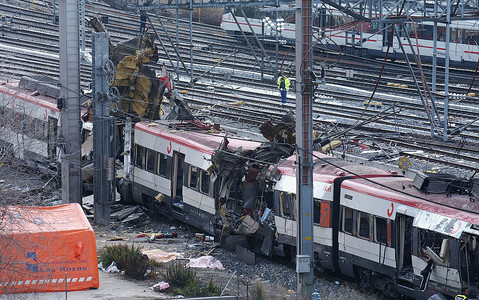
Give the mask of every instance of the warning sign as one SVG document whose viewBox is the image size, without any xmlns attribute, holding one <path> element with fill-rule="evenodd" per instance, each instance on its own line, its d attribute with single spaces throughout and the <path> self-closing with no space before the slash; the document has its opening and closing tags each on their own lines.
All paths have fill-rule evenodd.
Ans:
<svg viewBox="0 0 479 300">
<path fill-rule="evenodd" d="M 404 156 L 400 158 L 397 163 L 400 168 L 404 171 L 406 171 L 411 166 L 411 162 L 410 161 L 407 157 Z"/>
</svg>

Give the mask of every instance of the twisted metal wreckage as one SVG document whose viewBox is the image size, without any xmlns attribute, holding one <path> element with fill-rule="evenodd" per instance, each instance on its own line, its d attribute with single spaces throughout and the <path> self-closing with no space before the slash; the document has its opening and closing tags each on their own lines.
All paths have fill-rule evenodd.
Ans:
<svg viewBox="0 0 479 300">
<path fill-rule="evenodd" d="M 228 146 L 228 134 L 224 138 L 220 146 L 212 156 L 209 172 L 211 182 L 217 182 L 217 188 L 213 196 L 218 204 L 217 217 L 214 225 L 221 241 L 232 235 L 245 235 L 257 242 L 248 243 L 255 252 L 259 251 L 266 255 L 271 255 L 275 238 L 275 229 L 273 214 L 273 191 L 274 183 L 281 176 L 275 166 L 284 158 L 290 157 L 295 152 L 295 118 L 290 112 L 283 116 L 281 121 L 274 125 L 271 120 L 262 124 L 259 129 L 268 142 L 253 150 L 244 150 L 240 148 L 233 152 Z M 117 109 L 111 112 L 118 117 L 133 115 L 133 123 L 141 119 L 156 120 L 163 119 L 171 121 L 170 128 L 187 130 L 212 129 L 212 125 L 204 122 L 202 116 L 195 116 L 179 92 L 173 87 L 164 65 L 159 78 L 149 65 L 158 61 L 158 50 L 154 43 L 156 35 L 145 33 L 133 39 L 114 45 L 110 44 L 110 59 L 114 66 L 115 71 L 112 88 L 117 96 Z M 99 20 L 95 18 L 88 23 L 97 31 L 106 31 Z M 165 117 L 162 105 L 167 101 L 172 109 Z M 127 189 L 131 187 L 120 182 L 120 189 Z M 126 193 L 122 190 L 120 194 Z"/>
<path fill-rule="evenodd" d="M 275 165 L 283 158 L 291 156 L 294 152 L 294 118 L 288 114 L 283 117 L 283 122 L 274 125 L 271 121 L 266 122 L 260 126 L 261 133 L 271 142 L 264 143 L 256 149 L 243 151 L 240 147 L 237 151 L 231 151 L 228 147 L 228 140 L 226 136 L 220 147 L 213 155 L 211 172 L 219 183 L 219 191 L 217 195 L 220 205 L 219 213 L 222 221 L 222 238 L 231 234 L 247 235 L 255 238 L 260 243 L 250 243 L 250 247 L 268 256 L 272 254 L 273 244 L 275 239 L 274 220 L 272 216 L 273 202 L 273 186 L 275 181 L 279 179 L 280 174 Z"/>
</svg>

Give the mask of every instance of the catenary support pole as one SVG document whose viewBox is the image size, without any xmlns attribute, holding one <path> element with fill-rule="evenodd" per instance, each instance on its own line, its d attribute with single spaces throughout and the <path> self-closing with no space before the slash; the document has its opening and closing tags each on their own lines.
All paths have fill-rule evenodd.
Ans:
<svg viewBox="0 0 479 300">
<path fill-rule="evenodd" d="M 82 197 L 81 168 L 80 161 L 81 156 L 80 139 L 80 62 L 78 0 L 64 0 L 59 2 L 59 31 L 60 53 L 60 97 L 64 107 L 61 111 L 62 151 L 61 157 L 62 173 L 62 203 L 82 203 Z"/>
<path fill-rule="evenodd" d="M 448 120 L 449 90 L 448 92 L 449 84 L 449 75 L 450 53 L 449 54 L 450 46 L 450 40 L 451 8 L 451 1 L 447 0 L 446 13 L 446 48 L 445 65 L 444 100 L 444 118 L 443 137 L 443 141 L 448 141 Z"/>
<path fill-rule="evenodd" d="M 193 24 L 193 1 L 190 1 L 189 18 L 189 32 L 190 52 L 190 85 L 193 86 L 194 84 L 193 79 L 194 74 L 193 65 L 193 30 L 192 32 Z"/>
<path fill-rule="evenodd" d="M 296 124 L 297 164 L 298 168 L 297 181 L 297 198 L 296 196 L 298 222 L 297 220 L 297 259 L 296 263 L 298 294 L 300 299 L 310 299 L 313 291 L 313 281 L 314 277 L 313 268 L 313 191 L 312 170 L 313 166 L 312 155 L 313 147 L 312 140 L 312 114 L 313 84 L 311 79 L 312 69 L 312 0 L 296 0 L 296 7 L 300 8 L 296 13 L 296 82 L 295 86 L 296 96 Z"/>
<path fill-rule="evenodd" d="M 436 92 L 437 62 L 437 38 L 438 24 L 437 20 L 434 21 L 433 30 L 433 46 L 432 75 L 432 92 Z M 434 1 L 434 18 L 437 18 L 437 1 Z"/>
<path fill-rule="evenodd" d="M 109 105 L 106 94 L 109 88 L 107 81 L 107 75 L 105 71 L 109 56 L 108 34 L 103 32 L 92 33 L 92 78 L 93 102 L 93 152 L 94 156 L 93 161 L 94 173 L 93 182 L 94 204 L 94 216 L 96 224 L 105 225 L 109 225 L 110 221 L 110 205 L 112 201 L 112 182 L 114 178 L 111 173 L 112 164 L 111 149 L 111 118 L 109 115 Z"/>
</svg>

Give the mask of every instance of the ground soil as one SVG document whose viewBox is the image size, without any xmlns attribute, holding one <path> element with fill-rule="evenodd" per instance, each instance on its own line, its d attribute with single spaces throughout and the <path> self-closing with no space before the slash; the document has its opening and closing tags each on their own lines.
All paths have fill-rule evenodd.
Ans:
<svg viewBox="0 0 479 300">
<path fill-rule="evenodd" d="M 151 233 L 154 227 L 163 226 L 157 224 L 147 223 L 139 226 L 121 227 L 114 228 L 115 225 L 109 227 L 101 226 L 94 226 L 98 256 L 100 256 L 105 247 L 117 244 L 122 244 L 133 245 L 147 250 L 152 249 L 160 249 L 167 252 L 172 252 L 181 253 L 184 258 L 176 261 L 187 264 L 190 257 L 193 258 L 199 257 L 201 252 L 206 252 L 217 244 L 214 242 L 196 241 L 195 236 L 196 230 L 190 231 L 180 225 L 176 226 L 170 223 L 163 227 L 165 231 L 175 232 L 178 236 L 175 238 L 158 239 L 151 243 L 148 237 L 136 237 L 144 233 Z M 206 284 L 211 280 L 223 290 L 227 286 L 223 295 L 238 295 L 247 299 L 254 299 L 257 294 L 261 293 L 264 297 L 258 299 L 295 299 L 294 292 L 273 285 L 267 282 L 251 278 L 232 276 L 234 273 L 228 270 L 206 269 L 195 268 L 197 276 L 202 283 Z M 148 288 L 164 279 L 163 274 L 165 274 L 168 266 L 175 262 L 162 263 L 155 271 L 155 275 L 149 276 L 144 280 L 130 280 Z M 164 295 L 167 297 L 175 297 L 171 289 Z M 215 257 L 216 248 L 211 252 L 211 256 Z"/>
</svg>

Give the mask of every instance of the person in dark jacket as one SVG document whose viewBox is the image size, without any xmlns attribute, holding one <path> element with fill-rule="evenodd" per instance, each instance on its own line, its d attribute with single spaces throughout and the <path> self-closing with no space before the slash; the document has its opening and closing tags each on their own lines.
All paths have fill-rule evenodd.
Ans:
<svg viewBox="0 0 479 300">
<path fill-rule="evenodd" d="M 147 16 L 145 12 L 143 10 L 140 14 L 140 31 L 139 29 L 140 34 L 143 34 L 144 30 L 145 31 Z"/>
</svg>

